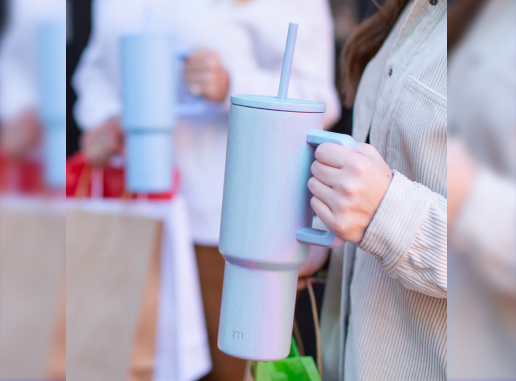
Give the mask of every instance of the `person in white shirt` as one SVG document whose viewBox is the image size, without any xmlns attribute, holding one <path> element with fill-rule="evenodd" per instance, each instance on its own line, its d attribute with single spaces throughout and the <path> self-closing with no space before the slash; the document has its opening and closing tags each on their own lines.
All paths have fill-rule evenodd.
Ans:
<svg viewBox="0 0 516 381">
<path fill-rule="evenodd" d="M 216 345 L 224 262 L 217 249 L 219 235 L 226 148 L 229 94 L 249 94 L 276 95 L 289 22 L 298 22 L 299 26 L 295 57 L 288 97 L 312 100 L 327 103 L 325 127 L 331 126 L 339 118 L 340 106 L 334 83 L 334 53 L 333 26 L 329 7 L 326 0 L 219 0 L 93 0 L 93 28 L 89 44 L 84 52 L 73 79 L 78 98 L 74 111 L 76 122 L 84 132 L 81 143 L 82 150 L 91 164 L 98 165 L 106 162 L 113 155 L 123 153 L 123 134 L 120 128 L 119 116 L 121 111 L 118 45 L 120 36 L 127 33 L 143 31 L 150 14 L 152 30 L 172 35 L 179 48 L 190 53 L 185 60 L 184 79 L 191 94 L 201 97 L 209 102 L 211 111 L 200 115 L 180 118 L 174 136 L 177 163 L 181 172 L 181 191 L 187 201 L 191 229 L 195 243 L 214 369 L 209 379 L 232 380 L 243 374 L 244 362 L 221 354 Z"/>
</svg>

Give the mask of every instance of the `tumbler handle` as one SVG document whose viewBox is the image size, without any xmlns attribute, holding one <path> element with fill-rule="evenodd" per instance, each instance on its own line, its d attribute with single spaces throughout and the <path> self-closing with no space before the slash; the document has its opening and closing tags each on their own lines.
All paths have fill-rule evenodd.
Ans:
<svg viewBox="0 0 516 381">
<path fill-rule="evenodd" d="M 204 114 L 207 110 L 207 102 L 200 96 L 191 94 L 186 87 L 185 79 L 183 77 L 183 69 L 177 75 L 178 90 L 177 91 L 178 97 L 176 107 L 176 112 L 178 117 L 190 117 Z M 194 48 L 184 48 L 175 50 L 174 55 L 175 59 L 181 64 L 183 68 L 186 60 L 190 54 L 194 52 Z M 184 99 L 180 99 L 182 94 Z"/>
<path fill-rule="evenodd" d="M 313 245 L 334 248 L 344 246 L 345 241 L 332 232 L 317 229 L 310 227 L 306 227 L 297 231 L 296 237 L 297 241 Z M 308 134 L 306 139 L 307 143 L 315 147 L 316 147 L 324 143 L 331 143 L 338 144 L 351 149 L 356 150 L 357 145 L 355 141 L 351 136 L 347 135 L 330 132 L 322 130 L 311 130 Z"/>
</svg>

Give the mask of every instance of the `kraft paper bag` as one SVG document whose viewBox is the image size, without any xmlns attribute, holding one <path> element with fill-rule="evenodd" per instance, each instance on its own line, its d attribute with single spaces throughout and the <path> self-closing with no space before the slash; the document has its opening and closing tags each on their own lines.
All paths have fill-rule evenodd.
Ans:
<svg viewBox="0 0 516 381">
<path fill-rule="evenodd" d="M 154 357 L 154 347 L 159 281 L 159 276 L 151 275 L 159 272 L 159 260 L 161 229 L 161 221 L 132 215 L 100 213 L 78 209 L 67 209 L 66 226 L 66 263 L 67 379 L 75 381 L 104 381 L 151 380 Z"/>
<path fill-rule="evenodd" d="M 64 346 L 64 335 L 60 334 L 65 330 L 64 319 L 59 319 L 64 313 L 62 302 L 65 260 L 65 220 L 64 211 L 60 214 L 35 206 L 31 207 L 22 201 L 24 208 L 0 206 L 0 380 L 46 380 L 50 378 L 49 372 L 52 371 L 52 379 L 65 379 L 65 351 L 56 352 L 55 348 Z"/>
<path fill-rule="evenodd" d="M 47 379 L 52 381 L 61 380 L 66 380 L 66 293 L 65 276 L 63 276 L 61 297 L 58 315 L 57 326 L 50 352 L 51 356 L 49 362 L 47 375 L 48 375 Z M 63 238 L 63 247 L 65 246 L 64 237 Z"/>
<path fill-rule="evenodd" d="M 156 363 L 156 337 L 158 329 L 158 310 L 160 295 L 160 287 L 161 245 L 156 245 L 156 248 L 152 254 L 150 264 L 147 272 L 147 276 L 140 307 L 139 318 L 135 339 L 133 344 L 129 367 L 129 381 L 153 381 L 154 372 Z"/>
</svg>

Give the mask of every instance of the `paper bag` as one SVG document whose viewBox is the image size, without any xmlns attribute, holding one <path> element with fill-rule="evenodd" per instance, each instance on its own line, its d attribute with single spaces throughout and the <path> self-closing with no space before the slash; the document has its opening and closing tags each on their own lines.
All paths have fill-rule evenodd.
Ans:
<svg viewBox="0 0 516 381">
<path fill-rule="evenodd" d="M 56 352 L 55 348 L 64 348 L 64 336 L 58 334 L 64 332 L 64 319 L 59 323 L 59 313 L 64 314 L 63 298 L 65 247 L 65 214 L 53 213 L 40 206 L 33 200 L 34 205 L 30 206 L 28 201 L 23 201 L 17 207 L 3 203 L 0 210 L 0 380 L 48 380 L 52 371 L 52 379 L 65 379 L 65 351 Z"/>
<path fill-rule="evenodd" d="M 151 380 L 154 354 L 150 353 L 154 348 L 157 301 L 156 290 L 159 280 L 154 277 L 148 277 L 149 273 L 159 268 L 161 221 L 131 215 L 88 212 L 80 209 L 68 209 L 66 223 L 67 343 L 67 378 L 76 381 L 127 381 L 129 377 L 140 380 Z M 142 300 L 149 305 L 150 309 L 142 308 Z M 149 320 L 151 325 L 138 324 L 142 321 Z M 143 298 L 144 294 L 154 296 Z"/>
</svg>

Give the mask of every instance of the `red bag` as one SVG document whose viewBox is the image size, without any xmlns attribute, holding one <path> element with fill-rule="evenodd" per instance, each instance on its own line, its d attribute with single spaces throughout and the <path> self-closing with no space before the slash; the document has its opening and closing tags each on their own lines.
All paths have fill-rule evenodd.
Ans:
<svg viewBox="0 0 516 381">
<path fill-rule="evenodd" d="M 92 167 L 88 166 L 84 157 L 81 153 L 77 153 L 67 160 L 67 170 L 66 197 L 75 197 L 80 184 L 79 183 L 82 176 L 89 178 L 92 176 Z M 125 187 L 125 168 L 106 165 L 102 170 L 102 198 L 120 198 L 124 195 Z M 176 168 L 173 173 L 173 187 L 170 192 L 164 193 L 154 193 L 145 195 L 148 200 L 162 200 L 173 199 L 179 189 L 180 177 L 180 171 Z M 91 182 L 89 182 L 86 194 L 81 196 L 87 197 L 91 197 L 92 189 Z M 131 198 L 137 198 L 138 195 L 132 193 Z M 83 171 L 89 171 L 84 174 Z"/>
<path fill-rule="evenodd" d="M 6 192 L 11 190 L 15 190 L 19 193 L 25 195 L 32 195 L 40 193 L 44 190 L 44 175 L 43 166 L 40 159 L 28 157 L 16 162 L 10 162 L 0 151 L 0 192 Z"/>
</svg>

